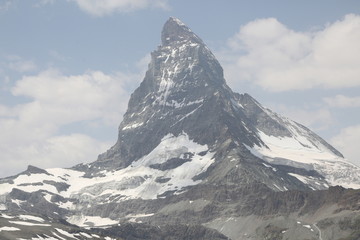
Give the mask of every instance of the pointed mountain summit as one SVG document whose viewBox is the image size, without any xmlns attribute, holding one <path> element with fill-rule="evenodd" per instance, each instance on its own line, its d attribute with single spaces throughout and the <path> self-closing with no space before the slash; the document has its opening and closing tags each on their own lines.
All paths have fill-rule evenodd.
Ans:
<svg viewBox="0 0 360 240">
<path fill-rule="evenodd" d="M 50 219 L 61 219 L 82 227 L 106 227 L 96 232 L 129 239 L 172 239 L 183 239 L 186 232 L 186 239 L 228 239 L 221 234 L 208 228 L 216 229 L 231 239 L 263 239 L 267 236 L 283 236 L 287 239 L 317 239 L 319 232 L 327 228 L 327 236 L 343 237 L 351 231 L 335 227 L 344 219 L 355 219 L 359 207 L 360 191 L 342 188 L 360 188 L 360 168 L 346 161 L 341 153 L 309 129 L 264 107 L 250 95 L 234 93 L 226 83 L 221 66 L 213 54 L 201 39 L 179 20 L 172 17 L 165 23 L 161 35 L 162 44 L 153 52 L 143 81 L 130 97 L 128 108 L 118 129 L 118 139 L 114 146 L 99 156 L 97 160 L 88 164 L 80 164 L 70 169 L 40 169 L 30 166 L 28 170 L 15 176 L 0 180 L 0 207 L 15 216 L 20 213 L 45 215 Z M 52 226 L 46 235 L 57 237 Z M 66 225 L 56 232 L 73 231 Z M 290 233 L 299 232 L 300 236 L 287 234 L 288 228 Z M 299 219 L 307 221 L 300 225 Z M 153 237 L 155 233 L 162 237 Z"/>
<path fill-rule="evenodd" d="M 183 23 L 178 19 L 173 17 L 170 17 L 168 21 L 164 24 L 161 35 L 162 46 L 166 46 L 177 43 L 186 41 L 195 43 L 204 44 L 200 38 L 194 33 Z"/>
<path fill-rule="evenodd" d="M 217 113 L 215 107 L 218 107 L 217 111 L 221 111 L 221 99 L 233 94 L 225 82 L 222 68 L 214 56 L 201 39 L 194 34 L 191 30 L 178 20 L 171 17 L 165 24 L 162 33 L 163 43 L 156 51 L 152 52 L 149 68 L 142 83 L 131 96 L 124 119 L 119 128 L 119 138 L 115 146 L 99 158 L 100 162 L 110 162 L 110 166 L 126 167 L 133 161 L 147 154 L 158 145 L 163 137 L 170 133 L 177 135 L 183 132 L 190 134 L 193 139 L 202 144 L 214 143 L 219 133 L 212 133 L 212 136 L 207 136 L 208 129 L 218 125 Z M 200 120 L 195 122 L 195 118 Z"/>
<path fill-rule="evenodd" d="M 206 153 L 212 154 L 211 161 L 193 175 L 191 179 L 222 181 L 230 176 L 238 183 L 259 182 L 276 191 L 291 189 L 324 189 L 331 185 L 360 186 L 360 181 L 355 166 L 345 161 L 338 151 L 304 126 L 279 115 L 264 107 L 249 95 L 234 93 L 225 82 L 222 68 L 216 58 L 200 38 L 178 19 L 171 17 L 165 24 L 162 30 L 162 45 L 151 54 L 151 61 L 143 81 L 131 96 L 123 121 L 120 125 L 117 143 L 105 153 L 99 156 L 98 160 L 89 166 L 89 170 L 93 169 L 95 174 L 99 169 L 124 169 L 137 163 L 156 151 L 159 156 L 169 155 L 156 164 L 168 164 L 175 159 L 183 159 L 178 162 L 180 169 L 184 161 L 183 157 L 188 153 L 193 156 L 196 152 L 189 152 L 188 147 L 180 146 L 181 149 L 160 150 L 156 149 L 167 142 L 163 139 L 172 139 L 174 145 L 178 144 L 176 139 L 184 137 L 189 141 L 206 147 Z M 231 163 L 225 159 L 232 159 Z M 342 171 L 335 170 L 340 167 Z"/>
</svg>

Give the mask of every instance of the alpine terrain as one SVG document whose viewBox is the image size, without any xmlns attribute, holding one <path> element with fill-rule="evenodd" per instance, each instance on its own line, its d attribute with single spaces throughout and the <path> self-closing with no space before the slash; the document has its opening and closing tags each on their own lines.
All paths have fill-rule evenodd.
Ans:
<svg viewBox="0 0 360 240">
<path fill-rule="evenodd" d="M 170 18 L 164 25 L 161 35 L 161 44 L 151 55 L 151 61 L 143 81 L 131 96 L 126 113 L 119 127 L 118 138 L 116 144 L 90 164 L 80 164 L 69 169 L 42 169 L 32 166 L 20 174 L 0 180 L 0 239 L 266 239 L 360 239 L 360 168 L 344 159 L 342 154 L 306 127 L 264 107 L 248 94 L 234 93 L 226 83 L 221 66 L 204 42 L 177 18 Z"/>
</svg>

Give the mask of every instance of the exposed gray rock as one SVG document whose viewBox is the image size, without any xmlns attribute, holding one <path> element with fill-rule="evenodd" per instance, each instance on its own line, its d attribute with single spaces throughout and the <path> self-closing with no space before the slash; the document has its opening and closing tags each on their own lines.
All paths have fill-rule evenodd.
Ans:
<svg viewBox="0 0 360 240">
<path fill-rule="evenodd" d="M 58 192 L 66 191 L 70 186 L 69 184 L 58 182 L 46 180 L 44 180 L 43 183 L 55 186 Z"/>
<path fill-rule="evenodd" d="M 113 227 L 106 229 L 94 229 L 94 231 L 97 231 L 103 235 L 107 235 L 113 237 L 119 237 L 123 238 L 127 240 L 146 240 L 150 239 L 155 240 L 225 240 L 229 238 L 215 230 L 207 228 L 201 225 L 163 225 L 158 227 L 150 225 L 142 224 L 131 223 L 127 223 L 119 226 Z"/>
</svg>

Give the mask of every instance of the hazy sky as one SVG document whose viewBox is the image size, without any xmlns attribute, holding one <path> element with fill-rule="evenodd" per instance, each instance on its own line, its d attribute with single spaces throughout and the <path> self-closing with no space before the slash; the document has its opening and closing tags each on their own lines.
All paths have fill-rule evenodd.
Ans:
<svg viewBox="0 0 360 240">
<path fill-rule="evenodd" d="M 116 142 L 118 126 L 126 109 L 129 96 L 142 80 L 149 61 L 149 55 L 160 43 L 160 35 L 163 24 L 171 15 L 179 18 L 207 43 L 222 64 L 228 84 L 238 93 L 247 92 L 269 108 L 309 127 L 342 152 L 348 160 L 360 164 L 360 0 L 306 0 L 300 1 L 278 0 L 249 1 L 231 0 L 58 0 L 0 0 L 0 178 L 24 171 L 29 164 L 44 168 L 55 167 L 69 167 L 82 162 L 90 162 Z"/>
</svg>

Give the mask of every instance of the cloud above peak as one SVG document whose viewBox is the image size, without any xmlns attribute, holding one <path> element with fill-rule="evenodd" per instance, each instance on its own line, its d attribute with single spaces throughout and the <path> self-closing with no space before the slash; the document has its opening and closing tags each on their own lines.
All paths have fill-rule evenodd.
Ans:
<svg viewBox="0 0 360 240">
<path fill-rule="evenodd" d="M 347 88 L 360 86 L 360 68 L 357 66 L 360 60 L 360 15 L 349 14 L 342 19 L 326 26 L 322 30 L 303 32 L 292 30 L 274 18 L 258 19 L 240 27 L 238 32 L 228 40 L 228 48 L 219 54 L 223 62 L 227 79 L 232 85 L 243 81 L 249 81 L 269 91 L 276 92 L 295 90 L 301 90 L 313 88 Z"/>
<path fill-rule="evenodd" d="M 130 95 L 128 89 L 138 84 L 141 78 L 140 74 L 125 73 L 119 72 L 111 74 L 107 74 L 101 71 L 88 71 L 82 74 L 74 75 L 67 75 L 56 69 L 51 68 L 33 75 L 25 75 L 14 84 L 7 94 L 12 94 L 14 98 L 26 98 L 25 102 L 21 100 L 18 104 L 9 106 L 0 103 L 0 157 L 4 167 L 0 171 L 0 177 L 22 171 L 26 165 L 31 164 L 40 167 L 68 167 L 83 162 L 95 161 L 97 155 L 111 146 L 111 142 L 107 140 L 98 140 L 97 126 L 101 126 L 102 133 L 108 129 L 116 129 L 126 108 L 128 99 Z"/>
<path fill-rule="evenodd" d="M 80 9 L 92 15 L 99 17 L 107 15 L 110 15 L 114 13 L 125 12 L 129 12 L 142 9 L 149 8 L 157 8 L 166 10 L 169 9 L 168 0 L 70 0 L 76 2 Z"/>
<path fill-rule="evenodd" d="M 331 98 L 328 97 L 323 99 L 324 102 L 331 107 L 344 108 L 353 108 L 360 107 L 360 96 L 352 97 L 350 97 L 342 95 L 336 95 L 335 97 Z"/>
</svg>

